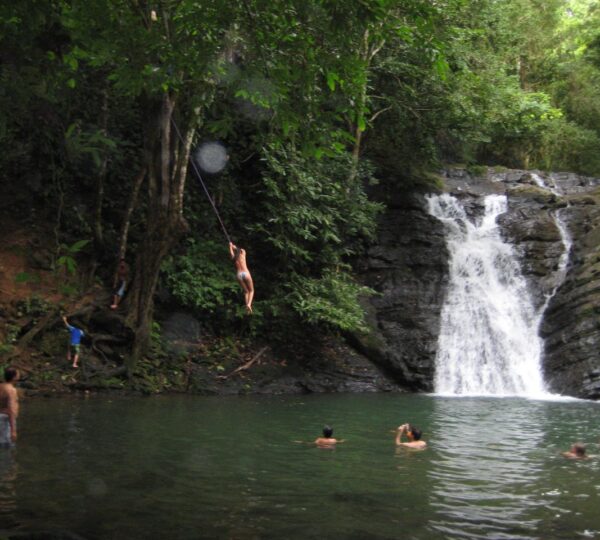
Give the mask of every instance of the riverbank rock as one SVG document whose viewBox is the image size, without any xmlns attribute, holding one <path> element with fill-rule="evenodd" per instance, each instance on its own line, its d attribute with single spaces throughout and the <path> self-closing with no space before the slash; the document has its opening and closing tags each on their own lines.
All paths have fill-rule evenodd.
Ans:
<svg viewBox="0 0 600 540">
<path fill-rule="evenodd" d="M 348 392 L 353 393 L 386 392 L 400 392 L 402 388 L 393 382 L 374 364 L 338 339 L 332 338 L 317 339 L 318 345 L 313 354 L 296 357 L 289 357 L 275 351 L 268 346 L 263 346 L 257 351 L 239 351 L 222 358 L 221 363 L 216 363 L 216 357 L 201 353 L 190 357 L 189 365 L 185 369 L 188 379 L 184 390 L 194 393 L 213 395 L 263 394 L 269 395 Z"/>
</svg>

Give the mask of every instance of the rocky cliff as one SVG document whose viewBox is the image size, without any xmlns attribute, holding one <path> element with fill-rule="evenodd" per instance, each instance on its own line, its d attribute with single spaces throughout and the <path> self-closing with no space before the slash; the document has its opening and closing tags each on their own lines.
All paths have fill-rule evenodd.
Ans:
<svg viewBox="0 0 600 540">
<path fill-rule="evenodd" d="M 546 380 L 551 390 L 564 394 L 591 399 L 600 399 L 600 188 L 597 180 L 576 178 L 556 175 L 555 179 L 565 192 L 563 199 L 567 205 L 560 213 L 567 222 L 573 241 L 566 278 L 551 300 L 545 313 L 540 332 L 545 341 L 544 367 Z"/>
<path fill-rule="evenodd" d="M 540 333 L 546 342 L 543 363 L 547 385 L 553 391 L 585 398 L 600 398 L 600 195 L 599 180 L 568 174 L 547 174 L 524 171 L 490 171 L 475 177 L 462 168 L 443 172 L 444 189 L 461 200 L 471 218 L 476 219 L 483 211 L 483 196 L 493 193 L 507 194 L 509 211 L 498 218 L 503 234 L 515 247 L 536 308 L 544 313 Z M 424 195 L 399 195 L 388 201 L 388 209 L 380 222 L 378 242 L 369 251 L 359 270 L 364 282 L 379 293 L 366 303 L 373 332 L 367 337 L 353 336 L 355 346 L 402 384 L 417 390 L 432 390 L 432 385 L 440 317 L 448 275 L 448 257 L 442 224 L 428 214 Z M 573 243 L 567 260 L 565 252 L 565 243 Z"/>
<path fill-rule="evenodd" d="M 378 293 L 365 303 L 373 332 L 368 336 L 354 336 L 353 342 L 357 348 L 385 370 L 400 383 L 415 390 L 431 391 L 440 315 L 448 271 L 444 232 L 442 224 L 427 213 L 424 195 L 398 194 L 388 201 L 388 209 L 380 220 L 378 240 L 375 246 L 370 249 L 360 268 L 361 279 Z"/>
</svg>

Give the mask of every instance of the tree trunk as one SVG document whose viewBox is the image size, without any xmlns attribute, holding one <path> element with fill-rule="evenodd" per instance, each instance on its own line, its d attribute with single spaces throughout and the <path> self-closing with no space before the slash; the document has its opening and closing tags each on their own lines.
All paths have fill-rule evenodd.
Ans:
<svg viewBox="0 0 600 540">
<path fill-rule="evenodd" d="M 145 164 L 135 180 L 130 196 L 127 207 L 124 214 L 122 227 L 120 235 L 119 246 L 119 258 L 125 258 L 127 249 L 128 233 L 132 215 L 136 205 L 142 183 L 146 175 L 147 167 Z"/>
<path fill-rule="evenodd" d="M 130 375 L 139 359 L 144 356 L 150 343 L 151 325 L 153 316 L 154 298 L 162 261 L 168 253 L 178 236 L 172 225 L 168 220 L 166 215 L 161 219 L 149 219 L 149 226 L 136 261 L 136 267 L 131 294 L 132 301 L 129 316 L 133 323 L 134 337 L 134 343 L 131 356 L 126 363 Z"/>
<path fill-rule="evenodd" d="M 382 48 L 385 43 L 385 39 L 373 40 L 367 28 L 364 33 L 358 56 L 364 70 L 364 79 L 361 84 L 359 96 L 355 107 L 356 121 L 353 127 L 354 143 L 352 150 L 352 160 L 350 173 L 348 178 L 349 184 L 353 183 L 358 173 L 358 169 L 360 157 L 362 137 L 366 124 L 367 120 L 365 116 L 367 104 L 367 97 L 369 78 L 372 60 Z"/>
<path fill-rule="evenodd" d="M 126 364 L 130 376 L 139 360 L 147 351 L 150 342 L 154 303 L 154 298 L 162 262 L 173 246 L 187 229 L 187 225 L 183 217 L 183 193 L 187 168 L 183 165 L 189 158 L 195 122 L 193 118 L 183 144 L 177 139 L 171 124 L 176 99 L 165 93 L 158 115 L 158 129 L 153 152 L 148 153 L 148 174 L 149 196 L 145 234 L 136 258 L 135 273 L 130 292 L 130 301 L 127 320 L 134 332 L 134 343 L 131 355 Z M 152 156 L 159 156 L 158 161 Z"/>
<path fill-rule="evenodd" d="M 96 199 L 95 204 L 93 229 L 94 233 L 94 245 L 96 254 L 102 256 L 104 252 L 104 242 L 102 220 L 102 211 L 104 192 L 104 183 L 106 175 L 108 160 L 108 151 L 105 151 L 103 156 L 98 175 L 96 189 Z M 103 91 L 103 99 L 100 120 L 100 131 L 103 136 L 107 138 L 108 132 L 108 91 L 105 87 Z"/>
</svg>

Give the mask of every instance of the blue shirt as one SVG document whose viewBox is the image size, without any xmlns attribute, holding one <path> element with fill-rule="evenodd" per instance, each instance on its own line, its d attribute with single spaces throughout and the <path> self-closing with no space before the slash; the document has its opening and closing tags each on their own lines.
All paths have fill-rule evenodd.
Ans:
<svg viewBox="0 0 600 540">
<path fill-rule="evenodd" d="M 80 329 L 76 327 L 69 325 L 67 325 L 68 328 L 70 332 L 71 345 L 80 345 L 81 339 L 81 338 L 84 334 L 84 332 Z"/>
</svg>

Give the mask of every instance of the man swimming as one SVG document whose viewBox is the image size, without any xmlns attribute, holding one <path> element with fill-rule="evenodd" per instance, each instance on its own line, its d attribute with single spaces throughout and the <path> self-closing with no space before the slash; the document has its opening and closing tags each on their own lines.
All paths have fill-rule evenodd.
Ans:
<svg viewBox="0 0 600 540">
<path fill-rule="evenodd" d="M 246 257 L 246 251 L 236 246 L 231 242 L 229 242 L 229 246 L 230 254 L 234 262 L 236 269 L 236 276 L 244 292 L 245 304 L 248 312 L 252 314 L 252 304 L 254 293 L 253 281 L 249 270 L 247 266 Z"/>
<path fill-rule="evenodd" d="M 408 424 L 403 424 L 397 428 L 396 440 L 395 441 L 396 446 L 400 446 L 408 448 L 417 449 L 425 449 L 427 445 L 426 442 L 421 440 L 422 432 L 417 428 Z M 403 442 L 401 436 L 405 434 L 407 437 L 409 442 Z"/>
<path fill-rule="evenodd" d="M 17 442 L 17 420 L 19 412 L 18 394 L 15 385 L 20 377 L 19 370 L 13 367 L 7 367 L 4 371 L 5 382 L 0 384 L 0 446 L 9 446 Z"/>
<path fill-rule="evenodd" d="M 569 451 L 563 452 L 562 451 L 562 455 L 570 459 L 585 459 L 589 456 L 586 455 L 586 448 L 584 444 L 580 443 L 574 443 L 571 447 Z"/>
<path fill-rule="evenodd" d="M 344 440 L 340 439 L 333 438 L 333 428 L 326 425 L 323 429 L 323 436 L 317 438 L 314 442 L 317 446 L 326 447 L 330 447 L 335 445 L 335 444 L 344 442 Z"/>
</svg>

